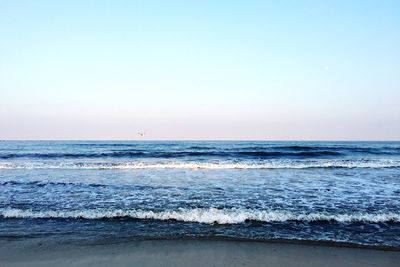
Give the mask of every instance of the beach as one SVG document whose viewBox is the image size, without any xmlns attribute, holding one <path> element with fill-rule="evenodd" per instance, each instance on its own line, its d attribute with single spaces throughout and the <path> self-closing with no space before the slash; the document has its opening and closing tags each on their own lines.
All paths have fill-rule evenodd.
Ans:
<svg viewBox="0 0 400 267">
<path fill-rule="evenodd" d="M 325 246 L 321 246 L 306 244 L 298 244 L 259 242 L 225 241 L 195 240 L 158 240 L 136 241 L 111 241 L 91 243 L 63 243 L 60 239 L 52 240 L 33 238 L 35 239 L 0 240 L 0 266 L 9 267 L 30 266 L 34 267 L 57 266 L 83 266 L 87 267 L 92 266 L 201 266 L 273 266 L 277 267 L 304 266 L 322 266 L 326 267 L 335 266 L 363 267 L 374 266 L 398 266 L 400 259 L 400 251 L 389 251 L 364 248 Z"/>
<path fill-rule="evenodd" d="M 270 142 L 252 141 L 200 142 L 78 141 L 16 141 L 0 143 L 0 266 L 242 266 L 400 266 L 400 214 L 399 210 L 400 142 Z"/>
<path fill-rule="evenodd" d="M 22 1 L 0 1 L 0 59 L 0 267 L 64 267 L 153 266 L 190 267 L 194 266 L 347 267 L 400 267 L 400 81 L 400 1 L 51 1 Z"/>
</svg>

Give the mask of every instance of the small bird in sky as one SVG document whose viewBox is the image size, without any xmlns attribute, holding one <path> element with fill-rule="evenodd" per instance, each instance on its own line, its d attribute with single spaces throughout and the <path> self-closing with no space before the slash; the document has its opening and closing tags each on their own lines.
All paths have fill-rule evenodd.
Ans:
<svg viewBox="0 0 400 267">
<path fill-rule="evenodd" d="M 137 134 L 141 137 L 145 136 L 147 134 L 144 132 L 138 132 Z"/>
</svg>

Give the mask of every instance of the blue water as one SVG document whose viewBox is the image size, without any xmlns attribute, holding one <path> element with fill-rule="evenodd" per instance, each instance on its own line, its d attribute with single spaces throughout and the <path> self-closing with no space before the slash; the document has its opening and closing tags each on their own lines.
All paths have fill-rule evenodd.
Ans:
<svg viewBox="0 0 400 267">
<path fill-rule="evenodd" d="M 155 238 L 234 238 L 263 240 L 278 239 L 342 242 L 368 245 L 400 247 L 400 142 L 148 142 L 70 141 L 66 142 L 30 141 L 1 141 L 0 146 L 0 237 L 55 236 Z"/>
</svg>

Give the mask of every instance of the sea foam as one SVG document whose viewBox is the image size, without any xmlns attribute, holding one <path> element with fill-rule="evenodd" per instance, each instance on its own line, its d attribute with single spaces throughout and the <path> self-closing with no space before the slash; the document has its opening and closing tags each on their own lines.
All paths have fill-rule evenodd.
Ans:
<svg viewBox="0 0 400 267">
<path fill-rule="evenodd" d="M 236 208 L 228 209 L 205 208 L 183 209 L 159 211 L 133 210 L 124 210 L 120 209 L 112 210 L 105 210 L 99 209 L 80 211 L 82 210 L 70 211 L 53 210 L 39 211 L 6 208 L 0 210 L 0 216 L 4 218 L 20 218 L 43 219 L 50 218 L 57 219 L 111 219 L 122 218 L 143 219 L 166 220 L 174 220 L 186 222 L 192 222 L 212 224 L 216 223 L 221 224 L 233 224 L 242 223 L 248 221 L 273 222 L 299 221 L 306 222 L 318 221 L 349 222 L 371 222 L 375 223 L 384 222 L 400 222 L 400 213 L 392 213 L 394 212 L 372 214 L 368 213 L 341 214 L 321 213 L 296 213 L 288 211 L 257 210 Z"/>
<path fill-rule="evenodd" d="M 231 162 L 150 162 L 133 162 L 105 163 L 87 162 L 83 163 L 79 162 L 9 162 L 0 162 L 0 169 L 95 169 L 99 170 L 104 169 L 122 169 L 183 169 L 238 169 L 296 169 L 319 168 L 400 168 L 400 160 L 381 159 L 379 160 L 329 160 L 307 161 L 266 161 L 233 163 Z"/>
</svg>

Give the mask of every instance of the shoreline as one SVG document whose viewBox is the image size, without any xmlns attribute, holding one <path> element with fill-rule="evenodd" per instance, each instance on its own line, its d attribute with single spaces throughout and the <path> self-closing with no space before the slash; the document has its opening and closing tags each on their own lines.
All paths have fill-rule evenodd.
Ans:
<svg viewBox="0 0 400 267">
<path fill-rule="evenodd" d="M 0 266 L 83 266 L 189 266 L 327 266 L 348 266 L 352 267 L 365 266 L 397 266 L 400 261 L 400 251 L 385 250 L 362 247 L 345 247 L 306 243 L 291 243 L 278 241 L 270 242 L 247 241 L 241 240 L 172 239 L 168 240 L 125 240 L 121 239 L 107 240 L 86 240 L 82 242 L 70 242 L 61 237 L 56 238 L 46 238 L 10 239 L 0 238 Z"/>
<path fill-rule="evenodd" d="M 213 237 L 206 236 L 202 237 L 200 236 L 192 237 L 188 236 L 172 237 L 128 237 L 102 236 L 96 237 L 90 236 L 86 237 L 71 235 L 53 235 L 47 236 L 28 235 L 24 236 L 0 236 L 0 243 L 8 242 L 33 240 L 32 242 L 40 241 L 41 242 L 53 242 L 56 240 L 60 240 L 62 244 L 69 245 L 81 244 L 86 245 L 101 245 L 120 244 L 136 242 L 163 242 L 172 241 L 177 242 L 181 241 L 185 242 L 189 241 L 212 242 L 236 242 L 240 243 L 281 244 L 308 246 L 314 246 L 340 248 L 363 249 L 367 250 L 386 251 L 400 252 L 400 247 L 385 245 L 362 244 L 358 243 L 323 240 L 312 240 L 290 239 L 283 239 L 279 238 L 273 239 L 254 239 L 235 237 L 227 237 L 223 236 Z"/>
</svg>

